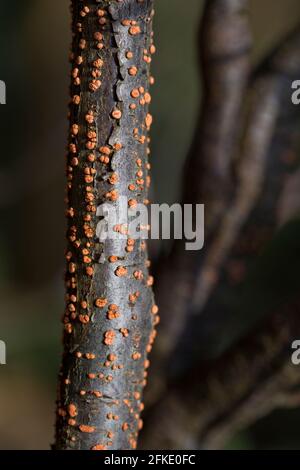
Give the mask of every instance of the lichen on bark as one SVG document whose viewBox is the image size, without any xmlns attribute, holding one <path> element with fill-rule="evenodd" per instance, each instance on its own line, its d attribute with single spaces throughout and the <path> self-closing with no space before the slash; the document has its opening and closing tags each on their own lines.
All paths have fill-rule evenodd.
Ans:
<svg viewBox="0 0 300 470">
<path fill-rule="evenodd" d="M 110 449 L 130 449 L 136 447 L 138 432 L 141 427 L 142 391 L 145 384 L 149 362 L 147 358 L 155 336 L 155 326 L 158 321 L 157 310 L 154 301 L 145 240 L 130 238 L 125 225 L 116 224 L 113 229 L 126 237 L 102 240 L 98 238 L 97 226 L 101 219 L 98 208 L 105 202 L 117 210 L 122 196 L 127 196 L 130 208 L 139 203 L 147 204 L 150 166 L 148 162 L 149 146 L 148 132 L 153 121 L 148 109 L 151 98 L 149 87 L 153 81 L 150 75 L 151 56 L 154 52 L 152 26 L 153 0 L 72 0 L 72 21 L 73 37 L 71 59 L 72 64 L 71 79 L 70 132 L 67 159 L 67 210 L 68 226 L 67 233 L 66 310 L 64 314 L 64 348 L 58 393 L 55 449 L 97 450 Z"/>
</svg>

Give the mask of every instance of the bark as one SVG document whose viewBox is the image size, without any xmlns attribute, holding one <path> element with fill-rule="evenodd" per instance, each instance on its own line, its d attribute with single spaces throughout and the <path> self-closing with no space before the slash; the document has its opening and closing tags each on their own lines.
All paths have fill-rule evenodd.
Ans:
<svg viewBox="0 0 300 470">
<path fill-rule="evenodd" d="M 121 196 L 128 197 L 128 207 L 135 207 L 137 203 L 146 203 L 149 182 L 148 145 L 148 133 L 152 120 L 147 108 L 151 99 L 149 92 L 151 55 L 154 51 L 152 32 L 153 0 L 72 0 L 73 43 L 71 56 L 72 70 L 70 116 L 70 134 L 67 160 L 68 226 L 67 235 L 66 310 L 64 316 L 64 348 L 58 395 L 55 449 L 95 450 L 135 448 L 139 429 L 143 426 L 139 415 L 143 407 L 141 396 L 146 380 L 148 364 L 147 355 L 154 340 L 157 308 L 154 304 L 146 245 L 142 239 L 132 239 L 125 224 L 115 224 L 114 229 L 120 236 L 116 239 L 100 239 L 101 204 L 106 203 L 112 208 L 121 209 Z"/>
</svg>

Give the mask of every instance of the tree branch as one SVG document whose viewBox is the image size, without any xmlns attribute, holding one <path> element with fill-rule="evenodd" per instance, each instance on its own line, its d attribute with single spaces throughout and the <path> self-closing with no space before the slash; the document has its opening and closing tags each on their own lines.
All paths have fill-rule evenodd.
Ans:
<svg viewBox="0 0 300 470">
<path fill-rule="evenodd" d="M 177 244 L 169 260 L 164 264 L 170 268 L 158 273 L 157 297 L 162 313 L 162 324 L 166 326 L 161 328 L 155 356 L 156 366 L 154 366 L 155 376 L 151 377 L 152 387 L 149 392 L 149 402 L 154 403 L 159 397 L 168 394 L 166 387 L 166 371 L 174 373 L 173 363 L 180 357 L 180 368 L 184 369 L 189 363 L 191 357 L 198 358 L 210 343 L 212 347 L 218 344 L 220 354 L 228 346 L 228 337 L 232 342 L 242 335 L 258 321 L 259 317 L 254 315 L 243 320 L 241 329 L 232 326 L 234 311 L 230 312 L 223 301 L 233 296 L 234 289 L 244 280 L 248 267 L 271 239 L 278 225 L 277 210 L 287 172 L 296 167 L 284 159 L 287 150 L 296 146 L 291 138 L 299 119 L 299 112 L 290 102 L 291 81 L 300 74 L 299 52 L 300 48 L 299 37 L 300 31 L 298 27 L 278 46 L 253 75 L 251 89 L 248 98 L 248 107 L 245 131 L 242 138 L 241 157 L 236 162 L 237 172 L 236 189 L 232 203 L 222 219 L 218 229 L 213 230 L 206 241 L 205 247 L 200 255 L 184 251 L 183 245 Z M 165 289 L 168 281 L 173 287 L 173 297 L 169 300 Z M 220 333 L 231 332 L 225 336 L 227 344 L 220 344 Z M 236 329 L 235 334 L 231 337 L 232 329 Z M 283 127 L 282 121 L 286 121 Z"/>
<path fill-rule="evenodd" d="M 201 68 L 203 72 L 204 84 L 204 98 L 192 145 L 186 160 L 183 193 L 182 197 L 183 203 L 205 203 L 206 207 L 205 231 L 207 237 L 218 217 L 230 201 L 232 182 L 232 161 L 237 149 L 237 140 L 243 97 L 248 82 L 250 58 L 251 38 L 248 18 L 245 12 L 246 0 L 211 0 L 206 2 L 199 36 Z M 185 240 L 175 242 L 172 251 L 166 260 L 162 255 L 154 269 L 157 280 L 155 287 L 159 306 L 162 313 L 160 328 L 161 335 L 157 342 L 154 352 L 160 368 L 179 337 L 185 322 L 185 315 L 195 284 L 195 275 L 201 262 L 202 253 L 187 252 L 184 247 Z M 170 296 L 170 286 L 172 286 L 172 296 Z"/>
<path fill-rule="evenodd" d="M 164 260 L 163 267 L 157 269 L 157 279 L 156 292 L 162 320 L 159 337 L 155 350 L 158 356 L 168 356 L 191 318 L 201 314 L 209 322 L 213 312 L 221 309 L 207 306 L 211 298 L 218 299 L 217 289 L 224 291 L 224 282 L 231 288 L 233 280 L 240 272 L 238 283 L 242 280 L 245 274 L 243 258 L 250 254 L 252 258 L 259 253 L 275 232 L 277 225 L 276 210 L 284 182 L 284 178 L 289 166 L 286 162 L 280 160 L 288 147 L 296 143 L 290 141 L 290 136 L 295 127 L 295 108 L 290 101 L 290 81 L 300 73 L 300 67 L 298 55 L 299 29 L 295 29 L 263 64 L 254 76 L 248 98 L 248 107 L 245 132 L 242 139 L 241 156 L 236 162 L 235 192 L 231 203 L 224 213 L 218 226 L 206 239 L 204 250 L 199 253 L 185 251 L 183 244 L 176 243 L 175 247 L 168 260 Z M 286 117 L 287 112 L 289 116 L 284 133 L 276 135 L 280 116 Z M 167 288 L 168 283 L 173 284 L 173 296 L 170 300 Z M 192 322 L 193 331 L 199 331 Z M 201 320 L 201 330 L 205 321 Z M 219 190 L 215 193 L 220 197 Z M 266 218 L 266 209 L 269 214 Z M 273 153 L 277 154 L 276 160 Z"/>
<path fill-rule="evenodd" d="M 243 104 L 243 98 L 247 87 L 250 70 L 250 55 L 252 43 L 248 15 L 246 9 L 248 4 L 247 0 L 211 0 L 206 2 L 204 13 L 201 23 L 199 38 L 200 50 L 200 59 L 203 81 L 203 103 L 199 121 L 197 125 L 193 143 L 186 161 L 186 174 L 183 199 L 185 203 L 204 203 L 206 208 L 206 235 L 210 233 L 218 219 L 225 209 L 231 198 L 233 181 L 232 162 L 238 150 L 237 142 L 241 127 L 241 115 Z"/>
<path fill-rule="evenodd" d="M 249 99 L 250 107 L 245 133 L 243 140 L 241 156 L 237 169 L 238 175 L 237 182 L 238 186 L 233 203 L 228 212 L 224 216 L 216 235 L 206 251 L 205 261 L 201 269 L 193 301 L 193 310 L 201 310 L 208 298 L 218 276 L 221 267 L 224 263 L 233 244 L 237 242 L 242 227 L 244 234 L 253 224 L 253 219 L 248 218 L 256 204 L 259 206 L 264 196 L 264 190 L 269 176 L 266 172 L 268 158 L 273 158 L 269 152 L 280 113 L 282 114 L 282 106 L 289 107 L 286 103 L 290 103 L 289 95 L 291 88 L 285 78 L 294 79 L 300 72 L 299 52 L 300 48 L 300 27 L 297 27 L 264 63 L 256 74 Z M 278 190 L 282 183 L 282 179 L 277 179 L 278 187 L 274 189 L 274 209 L 277 205 Z M 286 171 L 282 165 L 282 174 Z"/>
<path fill-rule="evenodd" d="M 254 82 L 250 97 L 249 117 L 243 141 L 243 150 L 241 159 L 237 163 L 239 175 L 236 195 L 231 208 L 220 223 L 220 228 L 205 249 L 205 257 L 200 269 L 190 312 L 203 317 L 196 322 L 201 336 L 211 336 L 212 331 L 208 334 L 209 329 L 214 323 L 221 331 L 225 324 L 229 324 L 228 311 L 222 304 L 225 293 L 233 292 L 246 279 L 247 271 L 252 267 L 253 262 L 272 238 L 278 227 L 278 207 L 287 174 L 295 170 L 298 162 L 286 160 L 285 156 L 288 151 L 294 152 L 299 142 L 292 137 L 296 130 L 300 119 L 299 109 L 292 104 L 290 97 L 292 80 L 300 73 L 299 51 L 300 47 L 300 25 L 284 41 L 264 62 L 254 76 Z M 193 330 L 197 329 L 193 321 Z M 199 343 L 199 336 L 194 340 Z"/>
<path fill-rule="evenodd" d="M 147 200 L 148 163 L 147 158 L 148 131 L 152 120 L 148 112 L 149 94 L 149 66 L 154 48 L 152 41 L 153 0 L 134 1 L 72 0 L 73 29 L 71 102 L 70 109 L 70 134 L 67 164 L 68 190 L 68 235 L 66 286 L 66 310 L 63 321 L 65 329 L 63 362 L 60 376 L 55 449 L 135 449 L 138 431 L 141 427 L 140 412 L 142 408 L 141 396 L 146 380 L 147 356 L 154 338 L 155 309 L 148 273 L 147 251 L 144 241 L 132 239 L 125 225 L 116 224 L 113 229 L 124 237 L 102 239 L 99 234 L 100 208 L 103 203 L 121 212 L 121 196 L 127 196 L 129 208 Z"/>
</svg>

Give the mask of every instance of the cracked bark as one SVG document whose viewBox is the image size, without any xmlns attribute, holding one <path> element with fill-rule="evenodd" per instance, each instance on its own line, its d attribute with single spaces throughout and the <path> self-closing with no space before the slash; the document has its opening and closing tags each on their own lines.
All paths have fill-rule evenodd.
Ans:
<svg viewBox="0 0 300 470">
<path fill-rule="evenodd" d="M 72 0 L 72 25 L 73 29 L 70 119 L 70 134 L 67 159 L 68 225 L 67 237 L 66 308 L 64 316 L 64 348 L 58 395 L 55 449 L 98 450 L 135 448 L 139 429 L 141 428 L 142 390 L 146 382 L 148 364 L 147 357 L 155 336 L 156 312 L 148 270 L 147 249 L 144 240 L 132 238 L 125 225 L 115 224 L 114 229 L 118 239 L 101 239 L 101 205 L 106 202 L 109 207 L 121 210 L 121 196 L 126 196 L 130 207 L 146 202 L 149 182 L 148 145 L 148 133 L 152 120 L 147 108 L 151 99 L 149 91 L 151 55 L 154 51 L 152 32 L 153 0 L 125 0 L 121 2 L 114 0 Z"/>
</svg>

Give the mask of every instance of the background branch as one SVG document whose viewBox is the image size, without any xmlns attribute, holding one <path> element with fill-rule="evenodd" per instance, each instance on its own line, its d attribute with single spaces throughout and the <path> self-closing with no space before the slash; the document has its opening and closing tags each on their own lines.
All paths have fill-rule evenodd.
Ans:
<svg viewBox="0 0 300 470">
<path fill-rule="evenodd" d="M 206 2 L 199 32 L 200 61 L 204 82 L 204 98 L 193 141 L 186 161 L 182 192 L 182 203 L 206 203 L 206 235 L 210 233 L 210 226 L 214 225 L 218 217 L 230 200 L 230 188 L 232 184 L 232 160 L 237 148 L 236 138 L 239 133 L 239 125 L 243 97 L 248 81 L 250 61 L 251 38 L 248 17 L 245 11 L 246 0 L 215 0 Z M 160 337 L 157 342 L 154 354 L 161 368 L 177 340 L 184 325 L 186 312 L 195 284 L 195 275 L 203 255 L 185 251 L 184 240 L 175 242 L 170 254 L 166 258 L 163 254 L 154 267 L 156 293 L 161 312 Z M 170 298 L 170 286 L 172 286 L 172 295 Z M 152 370 L 152 375 L 157 376 Z M 155 369 L 155 357 L 153 360 Z"/>
<path fill-rule="evenodd" d="M 279 45 L 254 73 L 249 90 L 244 132 L 241 137 L 240 156 L 234 160 L 236 188 L 231 204 L 224 213 L 218 227 L 209 235 L 204 252 L 198 256 L 184 251 L 183 245 L 177 244 L 172 255 L 172 271 L 164 280 L 174 282 L 175 309 L 172 305 L 173 297 L 168 306 L 164 301 L 164 284 L 159 281 L 157 291 L 162 313 L 163 327 L 160 332 L 158 355 L 165 354 L 166 364 L 160 363 L 155 371 L 151 398 L 153 404 L 157 397 L 167 395 L 165 375 L 179 377 L 186 383 L 180 373 L 188 367 L 192 357 L 196 364 L 203 355 L 219 355 L 254 326 L 262 317 L 279 308 L 289 295 L 293 299 L 296 287 L 292 282 L 288 292 L 279 289 L 278 295 L 271 298 L 261 290 L 261 303 L 255 308 L 251 299 L 253 290 L 244 295 L 244 283 L 249 273 L 255 289 L 261 281 L 261 277 L 252 273 L 254 262 L 271 240 L 278 227 L 278 206 L 285 184 L 286 175 L 296 168 L 296 158 L 286 159 L 287 155 L 293 155 L 300 141 L 293 139 L 299 120 L 299 110 L 290 103 L 291 83 L 300 72 L 299 51 L 299 26 Z M 247 421 L 251 420 L 251 408 L 247 408 Z M 201 413 L 205 413 L 205 405 L 197 417 L 201 421 Z M 204 431 L 201 436 L 204 443 L 206 439 Z M 275 384 L 276 375 L 269 381 Z M 181 304 L 177 303 L 177 297 L 181 296 Z M 165 364 L 164 372 L 158 368 Z M 262 283 L 261 289 L 267 285 Z M 250 313 L 252 307 L 255 311 Z"/>
</svg>

